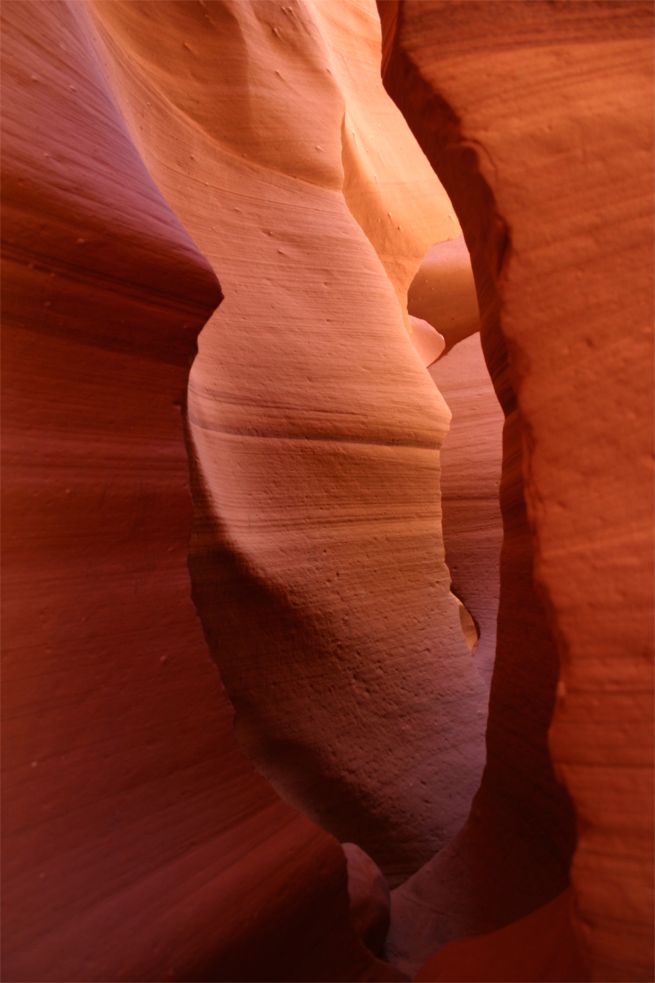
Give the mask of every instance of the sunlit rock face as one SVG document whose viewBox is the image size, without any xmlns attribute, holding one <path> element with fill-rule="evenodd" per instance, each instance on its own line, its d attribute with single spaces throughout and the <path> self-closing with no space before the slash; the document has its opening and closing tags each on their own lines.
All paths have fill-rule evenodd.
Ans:
<svg viewBox="0 0 655 983">
<path fill-rule="evenodd" d="M 460 233 L 452 207 L 380 81 L 380 22 L 373 3 L 235 4 L 208 5 L 94 4 L 92 13 L 109 62 L 110 77 L 153 176 L 221 280 L 225 301 L 203 330 L 189 382 L 188 421 L 197 511 L 190 559 L 194 596 L 211 650 L 237 712 L 236 730 L 249 756 L 283 795 L 341 838 L 362 845 L 393 881 L 413 872 L 454 834 L 465 819 L 482 772 L 486 696 L 465 642 L 443 555 L 438 450 L 449 424 L 450 412 L 411 347 L 405 301 L 407 290 L 429 245 Z"/>
<path fill-rule="evenodd" d="M 482 318 L 482 344 L 507 417 L 501 495 L 504 523 L 496 668 L 491 692 L 487 770 L 477 805 L 502 787 L 523 818 L 532 812 L 537 837 L 565 859 L 567 836 L 566 807 L 548 776 L 547 728 L 552 759 L 577 811 L 578 833 L 572 867 L 572 902 L 563 907 L 594 980 L 646 980 L 652 978 L 652 666 L 652 329 L 652 107 L 652 11 L 641 4 L 584 5 L 412 3 L 380 5 L 386 25 L 386 82 L 452 198 L 471 252 Z M 521 927 L 492 945 L 497 953 L 505 943 L 506 967 L 513 961 L 512 945 L 524 935 Z M 423 978 L 459 979 L 453 958 Z M 533 979 L 580 978 L 542 975 L 535 960 Z M 533 568 L 538 594 L 528 587 Z"/>
</svg>

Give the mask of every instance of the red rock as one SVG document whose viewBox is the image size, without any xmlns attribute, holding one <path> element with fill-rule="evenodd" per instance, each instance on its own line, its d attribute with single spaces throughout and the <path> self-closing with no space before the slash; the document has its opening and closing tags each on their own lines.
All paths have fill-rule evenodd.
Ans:
<svg viewBox="0 0 655 983">
<path fill-rule="evenodd" d="M 5 502 L 4 829 L 5 975 L 13 980 L 384 980 L 419 971 L 422 979 L 651 980 L 652 644 L 650 334 L 652 144 L 650 10 L 640 3 L 382 3 L 385 78 L 438 174 L 437 178 L 380 82 L 380 29 L 372 2 L 88 2 L 4 4 Z M 388 938 L 388 888 L 377 866 L 352 843 L 343 851 L 325 829 L 368 850 L 394 885 Z M 505 413 L 498 552 L 499 402 Z M 362 940 L 395 961 L 397 970 L 370 955 Z M 484 773 L 485 702 L 493 663 Z M 496 398 L 477 348 L 478 308 L 484 357 Z"/>
<path fill-rule="evenodd" d="M 20 3 L 3 4 L 4 377 L 3 742 L 3 978 L 11 981 L 394 979 L 398 974 L 371 958 L 350 928 L 343 853 L 334 840 L 282 803 L 247 763 L 232 737 L 232 713 L 206 649 L 190 596 L 186 564 L 192 512 L 180 409 L 199 330 L 222 299 L 216 277 L 149 177 L 106 83 L 82 4 Z"/>
<path fill-rule="evenodd" d="M 348 875 L 348 888 L 352 925 L 370 950 L 378 955 L 382 954 L 389 927 L 390 895 L 388 884 L 377 866 L 366 853 L 354 844 L 344 843 L 343 848 L 346 859 Z"/>
<path fill-rule="evenodd" d="M 533 810 L 534 849 L 552 844 L 551 870 L 566 860 L 567 813 L 550 778 L 546 731 L 555 708 L 549 743 L 555 768 L 570 792 L 578 815 L 578 839 L 572 867 L 573 925 L 595 980 L 652 980 L 652 670 L 647 654 L 652 648 L 652 376 L 652 171 L 652 9 L 642 4 L 409 3 L 385 5 L 387 83 L 453 200 L 471 253 L 482 317 L 483 346 L 497 392 L 507 412 L 501 498 L 505 520 L 497 659 L 491 695 L 487 770 L 477 806 L 502 788 L 524 818 Z M 530 587 L 533 568 L 539 594 Z M 550 628 L 558 648 L 547 641 Z"/>
<path fill-rule="evenodd" d="M 499 593 L 499 559 L 502 542 L 502 523 L 498 501 L 501 469 L 503 415 L 494 391 L 481 351 L 479 333 L 460 342 L 431 367 L 430 373 L 452 412 L 453 420 L 441 452 L 442 470 L 441 482 L 444 544 L 454 592 L 473 618 L 479 637 L 475 642 L 474 661 L 487 680 L 491 679 L 496 649 L 496 627 Z"/>
<path fill-rule="evenodd" d="M 572 930 L 570 912 L 571 899 L 568 890 L 551 902 L 527 916 L 494 933 L 448 944 L 421 970 L 415 981 L 447 981 L 451 983 L 523 983 L 527 980 L 556 982 L 581 983 L 589 979 L 588 972 L 580 957 L 578 944 Z"/>
</svg>

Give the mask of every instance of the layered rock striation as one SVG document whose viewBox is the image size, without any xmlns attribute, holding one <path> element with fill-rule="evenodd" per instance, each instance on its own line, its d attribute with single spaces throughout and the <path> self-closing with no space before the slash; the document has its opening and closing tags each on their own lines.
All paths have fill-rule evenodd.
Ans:
<svg viewBox="0 0 655 983">
<path fill-rule="evenodd" d="M 487 790 L 499 790 L 545 845 L 565 863 L 570 835 L 565 803 L 551 776 L 549 757 L 571 796 L 577 813 L 577 840 L 572 866 L 572 903 L 566 909 L 594 980 L 647 980 L 652 974 L 652 520 L 652 221 L 652 11 L 644 4 L 409 3 L 380 5 L 387 28 L 385 80 L 453 200 L 470 250 L 481 312 L 483 345 L 496 390 L 507 414 L 501 499 L 505 524 L 496 664 L 491 694 L 487 767 L 478 804 Z"/>
<path fill-rule="evenodd" d="M 87 6 L 78 3 L 10 3 L 3 4 L 3 443 L 4 463 L 3 602 L 3 977 L 13 981 L 215 979 L 394 979 L 398 974 L 373 960 L 351 929 L 344 858 L 337 842 L 282 802 L 248 764 L 233 738 L 233 712 L 208 656 L 189 590 L 187 560 L 192 510 L 181 412 L 198 334 L 222 299 L 216 275 L 152 181 L 106 79 Z"/>
<path fill-rule="evenodd" d="M 109 74 L 135 138 L 158 185 L 220 278 L 226 299 L 203 330 L 189 382 L 188 420 L 196 512 L 191 558 L 192 588 L 209 645 L 237 712 L 236 729 L 249 756 L 283 794 L 343 840 L 357 842 L 394 881 L 412 872 L 446 842 L 465 819 L 482 768 L 485 692 L 467 651 L 442 553 L 438 448 L 448 427 L 449 411 L 412 349 L 407 330 L 406 291 L 429 245 L 460 233 L 450 203 L 380 82 L 380 23 L 372 3 L 138 4 L 94 3 L 93 12 Z"/>
<path fill-rule="evenodd" d="M 649 980 L 652 973 L 652 622 L 652 408 L 650 404 L 652 227 L 651 11 L 644 3 L 382 2 L 367 0 L 8 2 L 3 5 L 4 566 L 3 771 L 5 977 L 12 980 L 393 980 Z"/>
</svg>

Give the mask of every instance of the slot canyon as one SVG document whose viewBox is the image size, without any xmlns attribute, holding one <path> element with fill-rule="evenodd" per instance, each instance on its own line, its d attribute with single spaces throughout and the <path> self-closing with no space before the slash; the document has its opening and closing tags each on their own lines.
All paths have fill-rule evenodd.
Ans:
<svg viewBox="0 0 655 983">
<path fill-rule="evenodd" d="M 145 981 L 447 981 L 647 983 L 654 981 L 653 406 L 655 35 L 651 0 L 123 0 L 4 0 L 2 5 L 3 483 L 2 586 L 2 979 L 9 983 L 141 983 Z"/>
</svg>

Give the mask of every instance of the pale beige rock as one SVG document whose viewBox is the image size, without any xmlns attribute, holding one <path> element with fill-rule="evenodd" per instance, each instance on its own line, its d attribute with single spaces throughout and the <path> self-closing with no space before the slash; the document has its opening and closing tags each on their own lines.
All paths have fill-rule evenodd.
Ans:
<svg viewBox="0 0 655 983">
<path fill-rule="evenodd" d="M 205 630 L 237 712 L 237 730 L 250 756 L 284 794 L 343 839 L 359 842 L 394 879 L 403 876 L 439 848 L 463 821 L 479 779 L 483 756 L 484 688 L 471 663 L 443 559 L 437 450 L 447 429 L 449 412 L 411 347 L 400 302 L 429 244 L 458 229 L 447 200 L 382 89 L 379 76 L 379 24 L 373 3 L 92 4 L 113 84 L 154 177 L 220 278 L 226 300 L 203 332 L 189 382 L 189 422 L 196 472 L 196 528 L 192 550 L 194 593 Z"/>
<path fill-rule="evenodd" d="M 410 325 L 410 336 L 413 346 L 424 366 L 429 367 L 443 354 L 445 347 L 445 339 L 433 326 L 423 319 L 410 315 L 409 319 Z"/>
<path fill-rule="evenodd" d="M 411 314 L 432 324 L 445 338 L 447 350 L 465 338 L 479 331 L 480 324 L 477 300 L 469 253 L 462 235 L 455 238 L 432 245 L 424 257 L 420 267 L 413 279 L 408 292 L 408 308 Z"/>
</svg>

